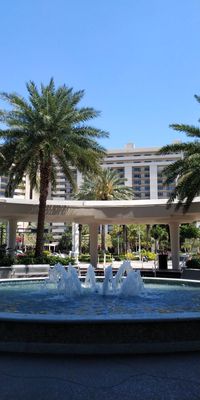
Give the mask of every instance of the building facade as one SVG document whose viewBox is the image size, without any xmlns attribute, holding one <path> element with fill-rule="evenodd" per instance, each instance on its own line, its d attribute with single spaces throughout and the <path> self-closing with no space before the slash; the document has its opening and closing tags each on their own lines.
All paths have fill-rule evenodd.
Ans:
<svg viewBox="0 0 200 400">
<path fill-rule="evenodd" d="M 126 179 L 125 185 L 133 188 L 133 198 L 138 200 L 151 199 L 167 199 L 174 188 L 174 184 L 169 186 L 164 184 L 165 178 L 163 174 L 163 168 L 181 158 L 181 154 L 179 153 L 167 155 L 158 155 L 159 147 L 145 148 L 136 148 L 131 142 L 124 147 L 124 149 L 108 150 L 102 166 L 105 168 L 109 168 L 117 170 L 120 176 Z"/>
<path fill-rule="evenodd" d="M 120 177 L 125 178 L 125 185 L 133 188 L 133 198 L 138 200 L 151 199 L 167 199 L 174 188 L 174 184 L 169 186 L 164 185 L 165 177 L 163 174 L 163 168 L 181 158 L 182 154 L 178 153 L 167 155 L 158 155 L 159 147 L 154 147 L 136 148 L 133 143 L 129 143 L 122 149 L 107 150 L 107 154 L 102 163 L 102 167 L 116 170 L 119 174 Z M 57 169 L 56 187 L 54 190 L 50 187 L 48 199 L 57 200 L 69 200 L 73 197 L 72 188 L 58 164 Z M 34 190 L 31 194 L 28 177 L 24 177 L 22 184 L 15 191 L 14 197 L 28 199 L 32 198 L 37 199 L 39 195 Z M 65 228 L 65 224 L 60 224 L 53 223 L 50 228 L 55 240 L 59 239 Z M 7 177 L 0 177 L 0 197 L 4 197 L 7 181 Z M 74 177 L 79 188 L 83 181 L 83 177 L 79 171 L 74 170 Z"/>
</svg>

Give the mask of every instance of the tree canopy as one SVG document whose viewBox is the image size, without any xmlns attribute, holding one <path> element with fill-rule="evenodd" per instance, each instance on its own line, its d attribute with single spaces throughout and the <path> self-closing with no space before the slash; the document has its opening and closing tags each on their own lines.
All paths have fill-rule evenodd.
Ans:
<svg viewBox="0 0 200 400">
<path fill-rule="evenodd" d="M 186 212 L 191 204 L 194 198 L 200 194 L 200 128 L 196 126 L 184 124 L 171 124 L 170 126 L 176 131 L 185 133 L 189 138 L 194 138 L 193 142 L 174 143 L 174 144 L 163 146 L 158 153 L 163 154 L 181 153 L 181 158 L 174 162 L 170 164 L 164 169 L 163 173 L 166 177 L 166 184 L 169 184 L 175 181 L 176 185 L 169 198 L 168 204 L 170 204 L 176 199 L 178 200 L 176 208 L 179 208 L 182 204 Z M 195 99 L 200 103 L 200 96 L 195 95 Z"/>
<path fill-rule="evenodd" d="M 114 200 L 131 199 L 133 195 L 132 188 L 125 186 L 126 179 L 120 177 L 117 171 L 113 169 L 101 169 L 98 174 L 86 175 L 83 184 L 82 184 L 76 198 L 87 200 Z"/>
<path fill-rule="evenodd" d="M 98 173 L 99 167 L 99 162 L 105 153 L 105 149 L 95 140 L 104 137 L 108 137 L 108 133 L 87 124 L 87 122 L 99 116 L 99 112 L 90 107 L 79 107 L 79 103 L 83 99 L 84 91 L 75 91 L 64 84 L 56 89 L 53 78 L 45 87 L 42 83 L 39 90 L 32 80 L 26 84 L 28 95 L 28 100 L 15 93 L 1 93 L 0 97 L 9 104 L 8 110 L 0 110 L 0 122 L 6 127 L 0 128 L 0 137 L 3 142 L 0 157 L 0 173 L 8 176 L 7 196 L 12 196 L 16 187 L 20 184 L 25 174 L 29 176 L 31 187 L 38 187 L 39 193 L 39 208 L 37 229 L 36 256 L 41 256 L 43 248 L 43 237 L 46 203 L 50 183 L 55 187 L 57 169 L 58 165 L 74 189 L 76 188 L 72 170 L 73 166 L 83 173 Z"/>
</svg>

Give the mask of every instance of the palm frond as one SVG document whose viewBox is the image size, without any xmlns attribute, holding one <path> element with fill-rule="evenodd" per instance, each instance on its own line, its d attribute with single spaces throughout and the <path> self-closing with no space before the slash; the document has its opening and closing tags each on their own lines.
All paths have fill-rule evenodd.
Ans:
<svg viewBox="0 0 200 400">
<path fill-rule="evenodd" d="M 199 150 L 200 152 L 200 142 L 196 142 L 198 141 L 191 143 L 176 143 L 164 146 L 159 149 L 158 154 L 162 155 L 163 154 L 170 154 L 191 153 L 191 154 Z"/>
<path fill-rule="evenodd" d="M 195 94 L 194 96 L 196 100 L 200 103 L 200 96 L 199 96 Z"/>
<path fill-rule="evenodd" d="M 200 130 L 199 128 L 192 125 L 178 124 L 171 124 L 170 127 L 174 129 L 176 131 L 182 132 L 186 133 L 187 136 L 192 137 L 196 137 L 200 138 Z"/>
<path fill-rule="evenodd" d="M 85 176 L 84 182 L 81 186 L 77 196 L 78 199 L 93 200 L 120 200 L 124 199 L 127 200 L 133 198 L 133 193 L 132 189 L 124 185 L 125 179 L 119 177 L 117 171 L 110 169 L 101 169 L 97 175 Z"/>
</svg>

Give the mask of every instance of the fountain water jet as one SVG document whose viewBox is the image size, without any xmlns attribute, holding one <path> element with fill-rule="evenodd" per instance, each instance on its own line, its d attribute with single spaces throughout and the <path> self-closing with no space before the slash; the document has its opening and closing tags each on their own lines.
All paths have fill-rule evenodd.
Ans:
<svg viewBox="0 0 200 400">
<path fill-rule="evenodd" d="M 120 296 L 129 296 L 138 295 L 142 293 L 143 290 L 144 292 L 144 286 L 142 278 L 141 279 L 140 271 L 133 271 L 133 270 L 128 273 L 127 277 L 122 283 L 120 291 Z"/>
<path fill-rule="evenodd" d="M 67 271 L 65 269 L 61 264 L 56 264 L 52 271 L 50 269 L 49 280 L 57 285 L 57 289 L 59 294 L 63 294 L 68 297 L 72 297 L 81 295 L 82 291 L 81 283 L 78 277 L 78 276 L 77 272 L 73 266 L 69 265 Z"/>
<path fill-rule="evenodd" d="M 117 291 L 117 290 L 122 283 L 123 278 L 126 272 L 127 277 L 128 275 L 130 271 L 131 273 L 132 269 L 130 261 L 125 260 L 119 268 L 115 277 L 114 284 L 114 290 Z"/>
<path fill-rule="evenodd" d="M 107 295 L 113 293 L 113 287 L 114 289 L 113 281 L 112 266 L 108 266 L 105 270 L 105 277 L 103 283 L 102 289 L 102 293 L 103 295 Z"/>
<path fill-rule="evenodd" d="M 87 271 L 85 279 L 85 285 L 84 285 L 85 287 L 90 289 L 93 293 L 94 292 L 97 290 L 96 280 L 96 277 L 94 271 L 94 269 L 92 265 L 89 265 Z"/>
<path fill-rule="evenodd" d="M 105 276 L 102 284 L 100 288 L 97 285 L 96 281 L 96 277 L 92 265 L 89 265 L 83 286 L 82 287 L 77 272 L 73 266 L 69 265 L 67 270 L 60 264 L 55 265 L 54 269 L 50 273 L 50 282 L 54 282 L 56 285 L 59 293 L 71 298 L 75 297 L 78 295 L 84 294 L 85 290 L 89 291 L 92 293 L 102 294 L 103 296 L 112 295 L 133 296 L 138 295 L 142 292 L 143 288 L 143 282 L 139 271 L 135 271 L 133 270 L 129 261 L 125 261 L 120 267 L 117 273 L 115 278 L 113 277 L 112 266 L 108 266 L 105 270 Z M 126 273 L 126 277 L 124 276 Z"/>
</svg>

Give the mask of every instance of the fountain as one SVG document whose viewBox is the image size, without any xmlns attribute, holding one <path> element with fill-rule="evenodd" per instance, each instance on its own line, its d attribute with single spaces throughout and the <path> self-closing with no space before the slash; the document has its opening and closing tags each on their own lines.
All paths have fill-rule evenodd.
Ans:
<svg viewBox="0 0 200 400">
<path fill-rule="evenodd" d="M 59 294 L 62 294 L 70 298 L 75 298 L 88 292 L 92 293 L 96 293 L 100 295 L 106 296 L 110 295 L 127 296 L 133 296 L 140 295 L 144 289 L 143 282 L 140 273 L 140 271 L 132 269 L 130 262 L 125 261 L 120 267 L 114 279 L 111 265 L 105 269 L 105 276 L 103 281 L 101 285 L 97 285 L 96 278 L 93 266 L 89 264 L 86 275 L 85 280 L 82 286 L 80 281 L 76 270 L 73 266 L 69 265 L 67 270 L 60 264 L 55 265 L 55 267 L 50 271 L 49 280 L 50 283 L 54 283 Z M 44 287 L 47 288 L 47 280 Z M 126 279 L 123 278 L 126 273 Z"/>
<path fill-rule="evenodd" d="M 120 266 L 115 278 L 113 275 L 111 266 L 105 268 L 105 278 L 96 278 L 92 265 L 88 266 L 86 278 L 79 278 L 76 269 L 70 264 L 66 270 L 60 263 L 51 269 L 49 279 L 22 279 L 0 282 L 0 351 L 45 352 L 95 354 L 159 352 L 175 351 L 200 350 L 200 282 L 194 282 L 183 280 L 148 278 L 142 279 L 139 271 L 132 269 L 130 262 L 126 261 Z"/>
<path fill-rule="evenodd" d="M 76 270 L 70 265 L 68 267 L 67 272 L 65 269 L 61 264 L 56 264 L 58 265 L 55 265 L 54 269 L 50 270 L 49 279 L 49 281 L 55 283 L 57 287 L 58 293 L 61 294 L 61 293 L 70 298 L 75 297 L 81 295 L 82 290 L 81 285 L 81 283 L 78 277 Z M 45 289 L 46 287 L 46 281 L 45 283 Z"/>
<path fill-rule="evenodd" d="M 92 292 L 95 292 L 96 290 L 97 285 L 96 284 L 96 279 L 93 266 L 91 265 L 89 265 L 87 271 L 85 279 L 85 286 L 91 289 Z"/>
</svg>

